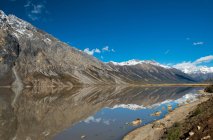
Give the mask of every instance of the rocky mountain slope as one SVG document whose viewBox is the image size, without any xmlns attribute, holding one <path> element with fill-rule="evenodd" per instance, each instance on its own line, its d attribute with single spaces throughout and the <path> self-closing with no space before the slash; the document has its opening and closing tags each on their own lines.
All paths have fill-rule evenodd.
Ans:
<svg viewBox="0 0 213 140">
<path fill-rule="evenodd" d="M 29 23 L 18 18 L 13 15 L 7 15 L 2 11 L 0 11 L 0 86 L 11 85 L 20 87 L 25 86 L 64 86 L 83 85 L 87 84 L 91 85 L 98 84 L 112 84 L 147 83 L 166 83 L 171 82 L 176 83 L 189 82 L 193 82 L 194 80 L 182 72 L 175 69 L 167 69 L 161 66 L 150 64 L 143 64 L 132 66 L 118 66 L 111 64 L 106 64 L 93 57 L 62 42 L 50 35 L 33 26 Z"/>
<path fill-rule="evenodd" d="M 171 67 L 165 66 L 153 61 L 144 61 L 134 60 L 130 60 L 130 61 L 118 63 L 114 62 L 109 62 L 108 65 L 112 68 L 118 72 L 123 74 L 126 78 L 131 79 L 134 81 L 145 83 L 179 83 L 180 81 L 183 82 L 194 82 L 194 81 L 191 77 L 184 73 L 178 70 Z"/>
</svg>

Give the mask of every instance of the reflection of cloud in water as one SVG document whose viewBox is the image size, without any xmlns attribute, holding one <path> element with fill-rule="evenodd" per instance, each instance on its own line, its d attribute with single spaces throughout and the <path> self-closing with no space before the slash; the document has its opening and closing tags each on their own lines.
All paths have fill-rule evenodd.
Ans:
<svg viewBox="0 0 213 140">
<path fill-rule="evenodd" d="M 187 94 L 182 97 L 182 98 L 175 100 L 175 102 L 180 104 L 187 103 L 189 100 L 189 102 L 193 102 L 197 100 L 197 97 L 200 95 L 191 93 L 189 94 Z"/>
<path fill-rule="evenodd" d="M 147 106 L 147 108 L 151 109 L 151 108 L 160 106 L 164 104 L 168 104 L 172 102 L 174 100 L 166 100 L 160 103 L 157 103 L 150 106 Z"/>
<path fill-rule="evenodd" d="M 198 96 L 199 96 L 198 94 L 190 93 L 188 94 L 187 94 L 180 98 L 176 100 L 166 100 L 160 103 L 152 104 L 154 105 L 146 106 L 146 107 L 142 105 L 132 104 L 124 104 L 116 105 L 109 109 L 112 109 L 123 108 L 131 110 L 135 110 L 148 109 L 146 108 L 150 109 L 154 107 L 156 107 L 160 106 L 164 104 L 169 104 L 173 102 L 180 104 L 185 104 L 196 101 Z"/>
<path fill-rule="evenodd" d="M 83 122 L 90 124 L 88 123 L 102 123 L 106 125 L 110 125 L 110 122 L 114 122 L 116 120 L 108 120 L 98 117 L 100 118 L 95 118 L 94 116 L 91 116 L 89 117 L 85 120 Z"/>
<path fill-rule="evenodd" d="M 144 109 L 146 108 L 142 105 L 132 104 L 119 104 L 121 105 L 116 105 L 111 108 L 112 109 L 120 108 L 124 108 L 132 110 L 137 110 Z"/>
<path fill-rule="evenodd" d="M 85 120 L 84 121 L 85 123 L 96 122 L 94 123 L 99 123 L 101 120 L 101 118 L 96 118 L 96 119 L 92 116 L 89 117 Z"/>
</svg>

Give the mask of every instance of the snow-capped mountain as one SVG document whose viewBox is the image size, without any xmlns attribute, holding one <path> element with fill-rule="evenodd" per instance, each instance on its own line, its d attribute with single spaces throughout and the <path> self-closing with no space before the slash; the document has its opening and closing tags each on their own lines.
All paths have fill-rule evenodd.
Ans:
<svg viewBox="0 0 213 140">
<path fill-rule="evenodd" d="M 119 62 L 109 61 L 115 65 L 125 66 L 125 65 L 129 66 L 141 64 L 148 64 L 162 67 L 168 69 L 172 68 L 171 67 L 166 65 L 163 65 L 155 61 L 151 60 L 140 60 L 132 59 L 132 60 L 121 62 Z"/>
<path fill-rule="evenodd" d="M 36 31 L 36 28 L 34 27 L 29 23 L 21 19 L 20 19 L 13 15 L 9 15 L 7 16 L 4 12 L 0 10 L 0 25 L 3 30 L 9 30 L 7 29 L 12 28 L 14 30 L 13 35 L 15 35 L 18 39 L 21 36 L 26 36 L 24 37 L 32 38 L 33 36 L 33 32 Z"/>
<path fill-rule="evenodd" d="M 195 63 L 185 62 L 183 63 L 177 64 L 173 66 L 174 68 L 178 69 L 194 78 L 195 79 L 199 81 L 210 80 L 212 80 L 213 78 L 213 67 L 209 67 L 200 65 L 196 65 Z"/>
<path fill-rule="evenodd" d="M 188 71 L 188 73 L 186 73 L 195 79 L 199 81 L 203 81 L 208 80 L 206 81 L 211 80 L 213 80 L 213 67 L 201 66 L 195 70 Z"/>
<path fill-rule="evenodd" d="M 173 67 L 182 71 L 185 73 L 190 74 L 203 73 L 201 74 L 213 73 L 213 67 L 202 66 L 198 66 L 191 64 L 185 64 L 187 65 L 183 64 L 185 65 L 181 64 L 176 64 L 178 65 L 174 65 Z"/>
<path fill-rule="evenodd" d="M 180 79 L 182 82 L 186 80 L 187 81 L 195 82 L 195 80 L 186 74 L 177 69 L 164 65 L 161 64 L 155 61 L 143 60 L 137 60 L 133 59 L 125 62 L 113 62 L 113 61 L 106 63 L 108 65 L 113 69 L 117 71 L 118 73 L 122 73 L 122 75 L 125 75 L 125 78 L 130 79 L 134 79 L 134 81 L 141 80 L 143 79 L 143 83 L 162 83 L 166 81 L 172 83 L 177 83 Z"/>
</svg>

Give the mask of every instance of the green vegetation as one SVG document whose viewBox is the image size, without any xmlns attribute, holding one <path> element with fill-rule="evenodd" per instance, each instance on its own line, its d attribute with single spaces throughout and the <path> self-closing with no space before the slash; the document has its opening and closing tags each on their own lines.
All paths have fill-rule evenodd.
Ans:
<svg viewBox="0 0 213 140">
<path fill-rule="evenodd" d="M 167 135 L 167 139 L 170 140 L 179 140 L 180 134 L 180 123 L 175 123 L 171 129 L 170 128 Z"/>
<path fill-rule="evenodd" d="M 213 85 L 209 85 L 211 86 L 207 86 L 204 90 L 204 91 L 209 93 L 213 93 Z"/>
<path fill-rule="evenodd" d="M 193 111 L 192 116 L 196 116 L 202 113 L 203 111 L 202 107 L 198 107 Z"/>
</svg>

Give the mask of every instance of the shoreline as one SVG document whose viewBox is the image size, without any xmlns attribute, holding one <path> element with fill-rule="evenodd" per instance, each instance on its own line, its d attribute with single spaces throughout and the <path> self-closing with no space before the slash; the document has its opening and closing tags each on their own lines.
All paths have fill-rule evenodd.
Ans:
<svg viewBox="0 0 213 140">
<path fill-rule="evenodd" d="M 88 85 L 74 85 L 71 87 L 87 87 L 94 86 L 94 87 L 98 86 L 102 87 L 100 86 L 108 86 L 112 87 L 110 86 L 119 87 L 119 86 L 126 87 L 205 87 L 211 85 L 211 83 L 192 83 L 194 84 L 190 83 L 179 83 L 169 84 L 165 83 L 163 84 L 124 84 L 120 85 L 122 84 L 112 85 L 108 84 L 104 85 L 100 84 Z M 8 85 L 6 86 L 0 86 L 0 88 L 11 88 L 13 87 Z M 35 86 L 37 87 L 50 87 L 57 88 L 57 85 L 56 87 L 54 86 Z M 24 86 L 24 88 L 30 88 L 35 87 L 33 86 Z"/>
<path fill-rule="evenodd" d="M 200 96 L 197 100 L 193 102 L 179 107 L 174 110 L 166 115 L 165 117 L 159 120 L 155 121 L 151 123 L 136 129 L 130 132 L 122 138 L 124 139 L 122 140 L 153 140 L 160 139 L 163 135 L 166 129 L 167 129 L 173 126 L 174 123 L 180 122 L 187 118 L 188 114 L 195 109 L 200 104 L 206 101 L 211 97 L 207 95 L 203 95 L 205 96 Z"/>
</svg>

